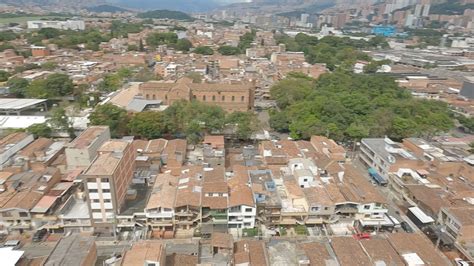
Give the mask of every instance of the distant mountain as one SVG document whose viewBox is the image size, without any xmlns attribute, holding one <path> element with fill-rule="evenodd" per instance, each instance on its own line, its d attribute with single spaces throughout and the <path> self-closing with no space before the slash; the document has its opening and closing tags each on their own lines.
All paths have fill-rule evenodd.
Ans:
<svg viewBox="0 0 474 266">
<path fill-rule="evenodd" d="M 193 18 L 187 14 L 183 12 L 179 11 L 165 10 L 155 10 L 153 11 L 149 11 L 142 13 L 138 14 L 138 17 L 143 18 L 147 18 L 166 19 L 187 20 L 192 20 Z"/>
<path fill-rule="evenodd" d="M 43 6 L 69 7 L 78 7 L 93 6 L 97 6 L 103 4 L 105 4 L 106 0 L 0 0 L 1 5 L 2 4 L 6 4 L 14 6 L 28 6 L 32 5 Z"/>
<path fill-rule="evenodd" d="M 127 7 L 135 9 L 148 10 L 161 9 L 174 10 L 186 12 L 202 12 L 214 9 L 220 6 L 220 3 L 215 0 L 109 0 L 110 3 L 115 3 L 121 6 Z"/>
<path fill-rule="evenodd" d="M 95 12 L 100 13 L 104 12 L 113 13 L 118 13 L 131 11 L 126 9 L 111 5 L 104 4 L 104 5 L 95 6 L 91 7 L 87 7 L 86 9 L 91 12 Z"/>
</svg>

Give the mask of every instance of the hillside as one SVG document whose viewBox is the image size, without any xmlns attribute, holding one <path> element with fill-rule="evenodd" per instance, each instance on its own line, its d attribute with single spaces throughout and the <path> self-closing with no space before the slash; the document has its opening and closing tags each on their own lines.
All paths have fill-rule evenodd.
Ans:
<svg viewBox="0 0 474 266">
<path fill-rule="evenodd" d="M 107 5 L 105 4 L 106 5 L 102 5 L 85 8 L 89 11 L 92 12 L 102 13 L 101 12 L 115 13 L 128 12 L 131 10 L 129 10 L 111 5 Z"/>
<path fill-rule="evenodd" d="M 138 14 L 138 17 L 143 18 L 166 19 L 187 20 L 192 20 L 193 18 L 187 14 L 183 12 L 179 11 L 165 10 L 152 10 L 154 11 L 149 11 L 142 13 Z"/>
</svg>

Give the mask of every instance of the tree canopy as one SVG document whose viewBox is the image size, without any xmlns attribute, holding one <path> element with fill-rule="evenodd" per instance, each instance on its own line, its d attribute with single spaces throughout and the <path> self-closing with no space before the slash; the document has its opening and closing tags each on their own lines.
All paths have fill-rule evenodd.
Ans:
<svg viewBox="0 0 474 266">
<path fill-rule="evenodd" d="M 149 34 L 146 40 L 147 45 L 154 47 L 156 47 L 160 45 L 173 45 L 177 43 L 178 39 L 178 37 L 176 33 L 170 32 L 157 32 Z"/>
<path fill-rule="evenodd" d="M 258 121 L 256 117 L 253 113 L 237 112 L 227 114 L 220 106 L 210 105 L 196 101 L 176 101 L 163 112 L 147 111 L 134 114 L 128 123 L 127 127 L 130 133 L 141 138 L 148 139 L 157 138 L 166 136 L 175 137 L 186 137 L 191 143 L 198 143 L 205 134 L 222 134 L 224 129 L 232 129 L 237 137 L 243 139 L 248 139 L 254 133 L 258 126 Z"/>
<path fill-rule="evenodd" d="M 218 52 L 222 54 L 223 55 L 237 55 L 242 53 L 242 51 L 237 47 L 230 46 L 226 45 L 219 47 Z"/>
<path fill-rule="evenodd" d="M 177 41 L 176 45 L 176 49 L 183 52 L 188 52 L 193 46 L 191 42 L 187 39 L 184 38 Z"/>
<path fill-rule="evenodd" d="M 314 135 L 326 135 L 336 140 L 357 139 L 365 137 L 382 137 L 386 135 L 398 140 L 412 136 L 429 137 L 435 134 L 449 130 L 453 124 L 447 104 L 437 101 L 421 100 L 413 98 L 409 92 L 400 88 L 392 78 L 379 75 L 367 75 L 336 71 L 335 73 L 325 74 L 316 80 L 297 74 L 291 75 L 271 88 L 271 96 L 276 100 L 279 110 L 272 111 L 270 122 L 273 128 L 282 132 L 289 132 L 294 139 L 306 139 Z"/>
<path fill-rule="evenodd" d="M 55 73 L 50 75 L 44 79 L 40 79 L 32 81 L 25 90 L 25 96 L 32 98 L 52 98 L 64 96 L 72 94 L 74 89 L 74 85 L 68 75 L 59 73 Z M 17 81 L 20 82 L 24 84 L 24 81 Z"/>
<path fill-rule="evenodd" d="M 196 47 L 193 52 L 198 54 L 207 55 L 213 55 L 214 53 L 213 49 L 211 47 L 207 46 L 198 46 L 200 47 Z"/>
<path fill-rule="evenodd" d="M 317 39 L 319 38 L 300 33 L 293 38 L 286 35 L 277 35 L 275 38 L 278 44 L 279 43 L 285 44 L 287 50 L 304 52 L 306 61 L 312 64 L 317 63 L 325 63 L 330 70 L 335 70 L 337 66 L 350 67 L 358 60 L 370 61 L 371 59 L 368 55 L 359 50 L 369 48 L 384 47 L 388 46 L 388 44 L 383 37 L 374 37 L 368 41 L 362 40 L 354 40 L 347 37 L 342 38 L 333 36 L 327 36 L 319 40 Z"/>
<path fill-rule="evenodd" d="M 89 118 L 91 125 L 104 125 L 109 126 L 112 137 L 118 137 L 126 135 L 128 132 L 127 124 L 129 120 L 127 113 L 124 109 L 111 104 L 105 104 L 101 105 L 98 105 L 90 115 Z"/>
</svg>

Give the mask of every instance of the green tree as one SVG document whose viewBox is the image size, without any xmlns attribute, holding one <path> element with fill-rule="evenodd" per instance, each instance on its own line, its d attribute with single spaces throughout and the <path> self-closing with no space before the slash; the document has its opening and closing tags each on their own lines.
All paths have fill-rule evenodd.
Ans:
<svg viewBox="0 0 474 266">
<path fill-rule="evenodd" d="M 46 62 L 42 64 L 41 63 L 41 67 L 42 69 L 50 71 L 56 69 L 58 65 L 57 63 L 53 62 Z"/>
<path fill-rule="evenodd" d="M 19 98 L 24 98 L 26 93 L 26 90 L 29 85 L 29 84 L 28 80 L 21 78 L 10 78 L 12 79 L 8 80 L 7 85 L 9 88 L 9 92 Z"/>
<path fill-rule="evenodd" d="M 240 37 L 240 41 L 239 42 L 238 47 L 241 51 L 245 51 L 246 49 L 251 47 L 251 43 L 255 41 L 254 40 L 256 35 L 256 31 L 254 30 L 250 31 L 252 32 L 248 32 L 244 34 L 244 35 Z"/>
<path fill-rule="evenodd" d="M 177 37 L 176 33 L 169 32 L 165 33 L 155 33 L 149 34 L 146 40 L 147 45 L 154 47 L 156 47 L 160 45 L 172 45 L 176 44 L 178 40 L 178 35 Z"/>
<path fill-rule="evenodd" d="M 128 133 L 127 126 L 129 119 L 126 111 L 121 108 L 111 104 L 105 104 L 101 105 L 98 105 L 89 117 L 91 125 L 102 125 L 109 126 L 111 132 L 111 136 L 115 138 L 126 135 Z"/>
<path fill-rule="evenodd" d="M 0 70 L 0 82 L 3 82 L 7 81 L 10 76 L 10 73 L 6 72 L 8 71 Z"/>
<path fill-rule="evenodd" d="M 226 119 L 226 123 L 234 126 L 236 136 L 240 139 L 250 139 L 253 133 L 255 133 L 258 129 L 259 124 L 258 119 L 254 113 L 250 112 L 233 112 L 228 115 Z"/>
<path fill-rule="evenodd" d="M 147 139 L 154 139 L 162 137 L 166 130 L 166 126 L 164 122 L 164 118 L 161 112 L 148 111 L 137 113 L 133 115 L 128 123 L 128 127 L 130 131 L 130 133 L 136 136 Z"/>
<path fill-rule="evenodd" d="M 40 137 L 46 138 L 50 138 L 52 133 L 52 129 L 46 123 L 42 123 L 40 124 L 34 124 L 32 125 L 27 128 L 26 129 L 27 132 L 32 134 L 37 138 L 42 138 Z"/>
<path fill-rule="evenodd" d="M 44 79 L 38 79 L 40 80 L 35 80 L 31 82 L 28 86 L 25 91 L 25 96 L 29 98 L 41 98 L 43 99 L 48 98 L 52 95 L 51 94 L 46 85 L 46 80 Z"/>
<path fill-rule="evenodd" d="M 71 95 L 74 89 L 74 86 L 71 79 L 70 79 L 68 75 L 59 73 L 55 73 L 50 75 L 46 78 L 46 80 L 45 85 L 47 90 L 49 91 L 51 96 L 55 97 L 56 96 L 62 96 Z"/>
<path fill-rule="evenodd" d="M 183 52 L 188 52 L 193 46 L 191 42 L 187 39 L 181 39 L 177 41 L 176 45 L 176 49 Z"/>
<path fill-rule="evenodd" d="M 237 47 L 230 46 L 226 45 L 219 47 L 218 52 L 222 54 L 223 55 L 237 55 L 242 53 L 240 49 Z"/>
<path fill-rule="evenodd" d="M 108 74 L 104 76 L 103 80 L 99 83 L 98 88 L 101 91 L 106 92 L 110 92 L 115 91 L 119 89 L 122 83 L 122 81 L 121 79 L 118 75 L 114 74 Z"/>
<path fill-rule="evenodd" d="M 198 46 L 200 47 L 196 47 L 193 52 L 198 54 L 207 55 L 213 55 L 214 53 L 213 49 L 211 47 L 207 46 Z"/>
<path fill-rule="evenodd" d="M 48 117 L 47 122 L 51 127 L 55 129 L 63 132 L 67 132 L 71 137 L 74 137 L 74 131 L 72 127 L 72 123 L 66 113 L 65 109 L 62 107 L 56 107 L 51 110 Z"/>
</svg>

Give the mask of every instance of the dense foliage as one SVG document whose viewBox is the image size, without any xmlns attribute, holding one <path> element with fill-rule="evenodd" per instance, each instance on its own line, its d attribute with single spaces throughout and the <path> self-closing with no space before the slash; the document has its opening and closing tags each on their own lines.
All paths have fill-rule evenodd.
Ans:
<svg viewBox="0 0 474 266">
<path fill-rule="evenodd" d="M 237 47 L 230 46 L 226 45 L 219 47 L 218 51 L 220 54 L 228 56 L 229 55 L 237 55 L 242 53 L 241 49 L 240 49 Z"/>
<path fill-rule="evenodd" d="M 51 28 L 43 28 L 38 31 L 30 33 L 28 37 L 28 42 L 32 44 L 38 45 L 42 45 L 44 40 L 48 40 L 49 43 L 52 43 L 57 45 L 61 48 L 78 49 L 78 44 L 84 44 L 86 49 L 97 51 L 101 42 L 106 42 L 110 40 L 111 36 L 108 34 L 104 34 L 96 29 L 91 29 L 83 31 L 64 30 L 60 30 Z"/>
<path fill-rule="evenodd" d="M 99 83 L 98 88 L 100 91 L 105 92 L 112 92 L 117 90 L 120 89 L 125 79 L 130 78 L 133 74 L 131 69 L 125 68 L 120 68 L 116 73 L 112 74 L 108 74 L 104 76 L 103 80 Z"/>
<path fill-rule="evenodd" d="M 98 105 L 89 117 L 91 125 L 105 125 L 109 126 L 111 134 L 114 138 L 126 135 L 128 131 L 127 125 L 129 118 L 126 111 L 121 108 L 111 104 L 104 104 L 102 105 Z"/>
<path fill-rule="evenodd" d="M 254 40 L 256 36 L 256 31 L 254 30 L 250 31 L 252 32 L 248 32 L 244 34 L 244 35 L 240 37 L 240 43 L 239 41 L 238 47 L 241 51 L 245 51 L 246 49 L 251 47 L 251 43 L 255 41 Z"/>
<path fill-rule="evenodd" d="M 354 40 L 347 37 L 342 38 L 331 36 L 327 36 L 319 40 L 315 37 L 300 33 L 293 38 L 286 35 L 280 35 L 276 36 L 277 43 L 284 43 L 288 51 L 299 51 L 304 52 L 306 60 L 311 64 L 318 63 L 325 63 L 330 70 L 334 70 L 337 66 L 350 67 L 358 60 L 370 61 L 370 57 L 358 49 L 365 49 L 389 46 L 383 37 L 375 37 L 367 41 L 362 39 L 358 40 Z"/>
<path fill-rule="evenodd" d="M 190 142 L 195 143 L 199 142 L 205 134 L 215 133 L 221 135 L 224 129 L 230 129 L 234 132 L 236 137 L 247 140 L 258 127 L 258 121 L 256 117 L 253 113 L 237 112 L 226 114 L 222 108 L 214 105 L 209 105 L 195 101 L 179 101 L 174 103 L 162 112 L 148 111 L 127 115 L 126 111 L 120 108 L 110 104 L 99 105 L 90 116 L 91 125 L 107 125 L 110 127 L 112 136 L 122 136 L 126 134 L 132 134 L 140 138 L 149 139 L 164 137 L 186 137 Z"/>
<path fill-rule="evenodd" d="M 366 137 L 382 137 L 386 135 L 398 140 L 406 137 L 413 136 L 429 137 L 437 133 L 449 130 L 453 125 L 447 105 L 443 102 L 414 99 L 409 92 L 399 88 L 393 79 L 385 76 L 371 75 L 359 75 L 341 71 L 337 71 L 334 73 L 322 75 L 317 81 L 300 74 L 292 74 L 271 88 L 271 95 L 277 102 L 279 111 L 275 110 L 271 112 L 270 124 L 275 129 L 282 132 L 289 132 L 294 139 L 306 139 L 313 135 L 326 135 L 337 140 L 351 140 Z"/>
<path fill-rule="evenodd" d="M 26 89 L 29 85 L 29 81 L 23 78 L 12 78 L 8 80 L 7 85 L 11 94 L 15 95 L 15 97 L 21 98 L 25 97 L 26 91 Z"/>
<path fill-rule="evenodd" d="M 26 128 L 26 132 L 33 134 L 36 138 L 44 137 L 45 138 L 50 138 L 52 133 L 52 129 L 46 123 L 43 123 L 39 124 L 34 124 Z"/>
<path fill-rule="evenodd" d="M 122 37 L 126 38 L 127 37 L 129 33 L 138 33 L 142 31 L 143 27 L 142 23 L 137 23 L 125 22 L 127 23 L 117 20 L 113 21 L 112 20 L 111 28 L 110 26 L 111 37 Z"/>
<path fill-rule="evenodd" d="M 149 34 L 146 40 L 147 45 L 154 47 L 156 47 L 160 45 L 173 45 L 177 43 L 178 41 L 178 37 L 176 33 L 170 32 L 160 33 L 162 32 L 154 32 L 156 33 Z"/>
<path fill-rule="evenodd" d="M 1 31 L 0 34 L 0 42 L 9 41 L 13 40 L 17 38 L 17 35 L 12 31 Z"/>
<path fill-rule="evenodd" d="M 44 79 L 40 79 L 32 81 L 25 89 L 24 96 L 32 98 L 46 98 L 49 99 L 73 94 L 74 86 L 71 80 L 68 75 L 59 73 L 55 73 L 50 75 Z M 24 85 L 24 80 L 20 82 Z"/>
<path fill-rule="evenodd" d="M 183 38 L 178 40 L 175 46 L 176 49 L 183 52 L 188 52 L 193 46 L 191 42 L 187 39 Z"/>
<path fill-rule="evenodd" d="M 196 47 L 193 52 L 198 54 L 207 55 L 213 55 L 214 53 L 213 49 L 211 47 L 207 46 L 198 46 L 200 47 Z"/>
<path fill-rule="evenodd" d="M 474 9 L 474 3 L 470 3 L 463 5 L 460 0 L 450 0 L 443 3 L 441 3 L 436 5 L 432 5 L 431 9 L 430 10 L 430 14 L 452 15 L 462 15 L 466 9 Z"/>
<path fill-rule="evenodd" d="M 143 13 L 138 14 L 138 17 L 143 18 L 165 19 L 186 20 L 193 20 L 193 18 L 184 12 L 167 10 L 156 10 L 152 11 L 148 11 Z"/>
</svg>

